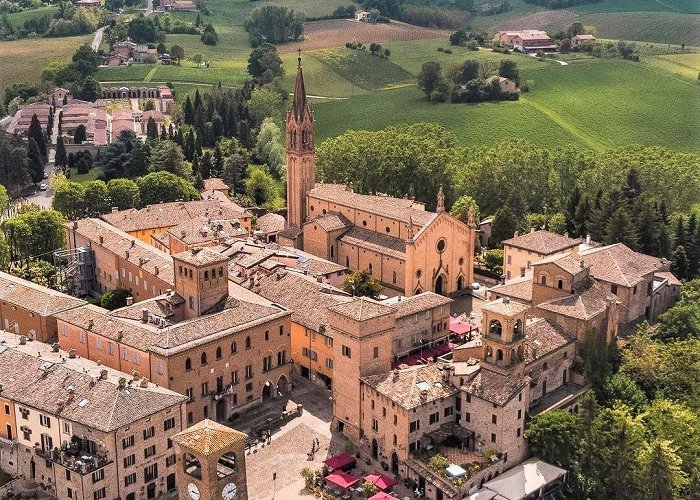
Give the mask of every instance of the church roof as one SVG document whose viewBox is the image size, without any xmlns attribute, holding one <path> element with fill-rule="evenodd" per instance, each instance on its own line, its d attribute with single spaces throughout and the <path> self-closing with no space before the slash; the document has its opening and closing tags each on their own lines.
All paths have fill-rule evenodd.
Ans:
<svg viewBox="0 0 700 500">
<path fill-rule="evenodd" d="M 390 236 L 359 227 L 353 227 L 343 235 L 339 240 L 344 243 L 363 248 L 371 251 L 403 260 L 406 258 L 405 251 L 406 245 L 403 240 Z"/>
<path fill-rule="evenodd" d="M 406 198 L 397 198 L 386 195 L 367 195 L 356 193 L 344 185 L 338 184 L 327 184 L 319 183 L 309 192 L 309 196 L 343 206 L 351 207 L 355 209 L 407 223 L 411 222 L 415 225 L 423 227 L 433 221 L 437 214 L 433 212 L 425 211 L 425 204 Z"/>
<path fill-rule="evenodd" d="M 235 444 L 243 442 L 247 439 L 247 435 L 243 433 L 208 419 L 202 421 L 175 435 L 172 439 L 176 444 L 199 453 L 203 455 L 208 456 L 226 449 Z"/>
</svg>

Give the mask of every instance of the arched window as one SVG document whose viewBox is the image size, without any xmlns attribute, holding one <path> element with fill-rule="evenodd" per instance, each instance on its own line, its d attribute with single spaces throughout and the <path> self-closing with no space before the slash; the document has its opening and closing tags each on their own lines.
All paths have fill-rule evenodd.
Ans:
<svg viewBox="0 0 700 500">
<path fill-rule="evenodd" d="M 330 250 L 330 257 L 333 258 L 334 258 L 334 245 L 331 245 Z"/>
<path fill-rule="evenodd" d="M 203 352 L 201 355 L 201 365 L 203 366 L 207 364 L 207 357 L 206 353 Z"/>
<path fill-rule="evenodd" d="M 235 453 L 231 452 L 227 452 L 218 460 L 217 467 L 217 474 L 218 478 L 224 478 L 230 475 L 236 471 L 236 458 Z"/>
<path fill-rule="evenodd" d="M 277 352 L 277 366 L 282 365 L 286 363 L 286 351 L 284 350 Z"/>
<path fill-rule="evenodd" d="M 245 347 L 246 349 L 250 349 L 252 348 L 252 344 L 251 337 L 247 335 L 245 343 Z"/>
<path fill-rule="evenodd" d="M 219 267 L 219 277 L 222 277 L 223 275 L 223 267 Z"/>
<path fill-rule="evenodd" d="M 397 273 L 394 271 L 393 270 L 392 277 L 392 283 L 395 284 L 396 284 L 397 280 Z"/>
<path fill-rule="evenodd" d="M 492 346 L 487 346 L 486 349 L 486 357 L 488 358 L 493 356 Z"/>
<path fill-rule="evenodd" d="M 500 322 L 500 321 L 494 319 L 490 321 L 489 328 L 489 334 L 498 335 L 496 336 L 501 336 L 502 330 L 502 326 Z"/>
<path fill-rule="evenodd" d="M 280 325 L 279 330 L 279 334 L 281 337 L 284 333 L 284 326 L 282 325 Z"/>
<path fill-rule="evenodd" d="M 498 349 L 496 353 L 496 360 L 499 361 L 503 361 L 503 351 L 500 349 Z"/>
<path fill-rule="evenodd" d="M 346 267 L 350 268 L 348 267 L 350 267 L 349 264 L 350 264 L 349 261 L 349 256 L 346 256 Z"/>
<path fill-rule="evenodd" d="M 557 283 L 558 290 L 559 289 L 563 289 L 563 280 L 561 279 L 559 279 Z"/>
<path fill-rule="evenodd" d="M 522 320 L 518 319 L 515 323 L 513 328 L 513 332 L 514 336 L 517 336 L 522 334 Z"/>
<path fill-rule="evenodd" d="M 193 455 L 187 452 L 184 457 L 184 471 L 189 475 L 198 479 L 201 479 L 202 475 L 200 461 Z"/>
<path fill-rule="evenodd" d="M 204 280 L 208 280 L 209 278 L 209 273 L 206 269 L 204 272 Z"/>
<path fill-rule="evenodd" d="M 368 270 L 371 276 L 373 273 L 373 267 L 371 263 L 370 262 L 368 269 Z"/>
<path fill-rule="evenodd" d="M 221 359 L 222 357 L 222 351 L 221 347 L 217 347 L 216 352 L 216 359 Z"/>
<path fill-rule="evenodd" d="M 189 357 L 185 360 L 185 370 L 188 371 L 192 369 L 192 365 L 191 360 Z"/>
<path fill-rule="evenodd" d="M 232 354 L 237 352 L 237 344 L 234 340 L 231 344 L 231 352 Z"/>
<path fill-rule="evenodd" d="M 547 283 L 547 279 L 546 275 L 542 275 L 541 278 L 541 283 L 542 285 L 546 285 Z"/>
</svg>

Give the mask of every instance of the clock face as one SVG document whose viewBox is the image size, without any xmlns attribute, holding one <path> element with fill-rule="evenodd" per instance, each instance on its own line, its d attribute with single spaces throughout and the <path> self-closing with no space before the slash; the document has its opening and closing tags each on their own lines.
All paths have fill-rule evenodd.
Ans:
<svg viewBox="0 0 700 500">
<path fill-rule="evenodd" d="M 236 495 L 237 489 L 236 485 L 233 483 L 227 483 L 229 484 L 225 485 L 222 491 L 222 499 L 225 500 L 232 500 L 234 499 Z"/>
<path fill-rule="evenodd" d="M 188 493 L 192 500 L 199 500 L 201 495 L 199 489 L 195 484 L 191 483 L 189 483 L 187 487 L 187 489 Z"/>
</svg>

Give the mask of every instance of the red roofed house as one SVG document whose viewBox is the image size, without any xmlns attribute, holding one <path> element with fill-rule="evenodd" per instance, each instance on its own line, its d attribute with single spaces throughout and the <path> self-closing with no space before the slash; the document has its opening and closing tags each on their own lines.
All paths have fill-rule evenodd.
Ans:
<svg viewBox="0 0 700 500">
<path fill-rule="evenodd" d="M 554 51 L 558 48 L 550 39 L 546 32 L 538 30 L 521 30 L 519 31 L 501 31 L 497 32 L 497 37 L 501 44 L 507 47 L 524 52 L 546 51 Z"/>
</svg>

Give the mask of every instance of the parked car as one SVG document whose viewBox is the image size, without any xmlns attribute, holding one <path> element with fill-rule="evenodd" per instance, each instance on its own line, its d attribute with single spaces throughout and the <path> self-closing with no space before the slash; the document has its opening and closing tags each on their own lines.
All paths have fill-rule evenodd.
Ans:
<svg viewBox="0 0 700 500">
<path fill-rule="evenodd" d="M 43 177 L 43 179 L 47 179 L 49 178 L 49 174 L 46 172 L 44 172 Z"/>
<path fill-rule="evenodd" d="M 46 183 L 42 183 L 39 188 L 41 191 L 45 191 L 49 188 L 48 187 Z"/>
</svg>

